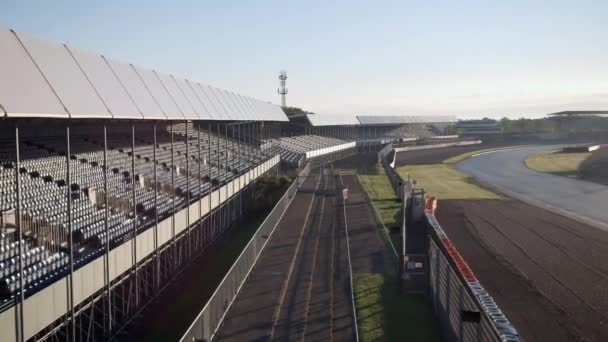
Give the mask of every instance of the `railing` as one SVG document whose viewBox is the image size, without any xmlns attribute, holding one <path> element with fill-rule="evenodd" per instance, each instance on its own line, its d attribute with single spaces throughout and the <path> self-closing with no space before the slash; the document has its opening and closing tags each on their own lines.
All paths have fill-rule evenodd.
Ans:
<svg viewBox="0 0 608 342">
<path fill-rule="evenodd" d="M 300 186 L 305 182 L 311 168 L 308 164 L 301 171 L 298 176 L 260 226 L 232 266 L 205 306 L 183 336 L 180 341 L 208 341 L 212 339 L 220 326 L 225 316 L 244 283 L 283 215 Z"/>
<path fill-rule="evenodd" d="M 516 330 L 511 324 L 492 298 L 477 279 L 464 260 L 442 229 L 431 210 L 427 210 L 426 215 L 431 233 L 431 238 L 429 242 L 429 293 L 434 312 L 438 318 L 447 341 L 504 341 L 515 342 L 521 340 Z"/>
<path fill-rule="evenodd" d="M 344 191 L 345 187 L 342 180 L 342 176 L 343 175 L 339 174 L 340 192 L 341 203 L 343 215 L 345 232 L 347 251 L 348 268 L 349 276 L 349 286 L 350 292 L 352 313 L 354 326 L 355 340 L 357 342 L 359 341 L 358 328 L 357 317 L 354 296 L 354 287 L 353 282 L 354 282 L 352 269 L 350 249 L 349 234 L 347 220 L 345 205 Z"/>
<path fill-rule="evenodd" d="M 434 198 L 426 199 L 424 216 L 428 225 L 428 231 L 430 236 L 428 250 L 429 294 L 434 313 L 439 320 L 445 338 L 449 341 L 506 341 L 513 342 L 522 341 L 516 330 L 499 308 L 491 296 L 483 287 L 443 230 L 433 214 L 437 203 Z M 391 154 L 383 149 L 379 155 L 380 162 L 385 171 L 396 194 L 401 198 L 406 192 L 403 187 L 412 188 L 409 180 L 405 180 L 387 163 L 386 156 Z"/>
</svg>

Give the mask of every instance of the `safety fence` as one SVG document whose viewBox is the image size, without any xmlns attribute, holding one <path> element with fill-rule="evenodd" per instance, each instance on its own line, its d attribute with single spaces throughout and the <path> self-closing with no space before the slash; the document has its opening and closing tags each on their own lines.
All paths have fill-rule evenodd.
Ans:
<svg viewBox="0 0 608 342">
<path fill-rule="evenodd" d="M 491 296 L 480 283 L 464 259 L 442 229 L 434 214 L 436 206 L 436 198 L 425 198 L 425 206 L 424 221 L 428 226 L 428 231 L 430 238 L 428 244 L 428 291 L 434 312 L 440 323 L 443 334 L 447 341 L 506 341 L 513 342 L 522 340 L 516 330 L 499 308 Z M 403 200 L 412 200 L 407 198 L 408 194 L 413 187 L 411 180 L 404 180 L 390 165 L 385 156 L 390 154 L 385 152 L 384 156 L 379 158 L 395 192 Z"/>
<path fill-rule="evenodd" d="M 255 264 L 259 256 L 269 240 L 276 227 L 295 195 L 297 191 L 306 180 L 311 168 L 308 163 L 300 172 L 295 180 L 257 230 L 221 282 L 207 303 L 183 336 L 180 341 L 210 341 L 220 326 L 225 316 Z"/>
</svg>

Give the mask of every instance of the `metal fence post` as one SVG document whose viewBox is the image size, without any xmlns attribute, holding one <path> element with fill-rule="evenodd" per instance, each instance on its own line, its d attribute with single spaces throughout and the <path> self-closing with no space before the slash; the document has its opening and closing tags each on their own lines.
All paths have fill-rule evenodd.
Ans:
<svg viewBox="0 0 608 342">
<path fill-rule="evenodd" d="M 18 314 L 16 317 L 16 341 L 24 341 L 24 315 L 23 311 L 24 307 L 24 295 L 23 272 L 24 268 L 23 263 L 24 248 L 23 243 L 23 229 L 21 217 L 22 217 L 21 202 L 20 164 L 20 144 L 18 123 L 15 123 L 15 151 L 16 159 L 15 157 L 16 165 L 15 172 L 16 194 L 17 224 L 19 247 L 18 251 L 19 255 L 19 293 L 17 306 Z"/>
<path fill-rule="evenodd" d="M 132 188 L 133 214 L 133 228 L 132 232 L 133 236 L 132 251 L 132 256 L 134 273 L 135 291 L 135 308 L 139 307 L 139 284 L 137 254 L 137 208 L 135 185 L 135 133 L 134 122 L 131 126 L 132 131 L 131 150 L 131 180 Z"/>
<path fill-rule="evenodd" d="M 111 298 L 110 275 L 109 269 L 110 267 L 109 260 L 110 242 L 109 219 L 108 183 L 107 170 L 108 170 L 107 159 L 107 126 L 104 121 L 103 132 L 104 147 L 103 154 L 103 167 L 104 189 L 104 227 L 105 241 L 104 245 L 105 249 L 104 258 L 104 276 L 107 305 L 106 308 L 108 317 L 106 321 L 106 336 L 110 336 L 112 329 L 112 303 Z"/>
</svg>

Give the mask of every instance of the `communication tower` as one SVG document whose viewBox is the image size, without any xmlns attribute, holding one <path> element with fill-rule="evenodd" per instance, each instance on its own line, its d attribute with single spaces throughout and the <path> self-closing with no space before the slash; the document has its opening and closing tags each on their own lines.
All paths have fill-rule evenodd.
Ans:
<svg viewBox="0 0 608 342">
<path fill-rule="evenodd" d="M 281 96 L 281 105 L 282 107 L 286 107 L 286 96 L 288 93 L 288 89 L 286 88 L 286 84 L 287 76 L 286 71 L 282 70 L 279 74 L 280 86 L 278 89 L 278 92 Z"/>
</svg>

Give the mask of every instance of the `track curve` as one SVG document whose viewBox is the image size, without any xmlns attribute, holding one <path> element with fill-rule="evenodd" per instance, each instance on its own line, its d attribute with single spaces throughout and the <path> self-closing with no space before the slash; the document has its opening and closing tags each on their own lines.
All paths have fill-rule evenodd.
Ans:
<svg viewBox="0 0 608 342">
<path fill-rule="evenodd" d="M 539 152 L 559 149 L 564 145 L 546 145 L 542 146 L 526 147 L 494 151 L 478 154 L 457 164 L 457 169 L 471 175 L 479 181 L 509 195 L 534 205 L 549 209 L 599 228 L 608 231 L 608 211 L 605 206 L 608 201 L 608 186 L 539 172 L 530 169 L 525 166 L 524 161 L 528 155 Z"/>
</svg>

